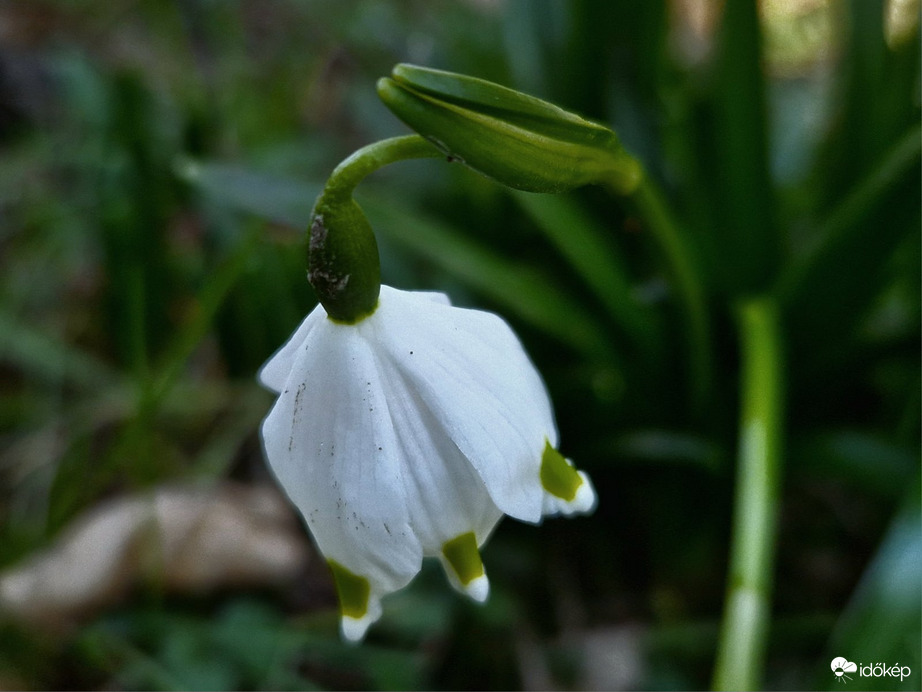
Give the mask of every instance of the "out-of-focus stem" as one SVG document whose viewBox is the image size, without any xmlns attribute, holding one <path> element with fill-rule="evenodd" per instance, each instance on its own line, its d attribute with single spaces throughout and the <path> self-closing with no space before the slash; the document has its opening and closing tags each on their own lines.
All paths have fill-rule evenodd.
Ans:
<svg viewBox="0 0 922 692">
<path fill-rule="evenodd" d="M 759 687 L 762 674 L 771 598 L 783 431 L 783 352 L 777 308 L 773 299 L 759 298 L 747 301 L 740 307 L 738 315 L 742 357 L 740 438 L 726 603 L 718 645 L 713 684 L 715 690 L 750 690 Z"/>
</svg>

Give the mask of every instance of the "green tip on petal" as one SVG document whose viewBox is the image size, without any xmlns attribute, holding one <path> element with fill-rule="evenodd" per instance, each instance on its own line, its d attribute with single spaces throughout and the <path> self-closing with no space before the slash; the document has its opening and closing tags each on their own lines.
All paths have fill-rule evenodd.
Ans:
<svg viewBox="0 0 922 692">
<path fill-rule="evenodd" d="M 329 559 L 328 564 L 331 570 L 339 599 L 342 616 L 361 620 L 368 612 L 370 592 L 370 585 L 367 579 L 354 573 L 335 561 Z"/>
<path fill-rule="evenodd" d="M 463 586 L 466 586 L 479 577 L 484 575 L 484 569 L 478 549 L 476 538 L 474 532 L 467 532 L 444 543 L 442 547 L 443 555 Z"/>
<path fill-rule="evenodd" d="M 489 595 L 489 581 L 486 575 L 478 550 L 477 540 L 474 532 L 466 532 L 444 543 L 442 547 L 441 561 L 451 584 L 459 591 L 476 601 L 482 603 L 486 601 Z"/>
<path fill-rule="evenodd" d="M 567 462 L 563 455 L 551 446 L 550 442 L 546 440 L 546 445 L 542 457 L 542 462 L 540 470 L 540 478 L 543 488 L 549 493 L 568 502 L 572 502 L 576 498 L 578 490 L 583 483 L 583 479 L 574 466 Z"/>
</svg>

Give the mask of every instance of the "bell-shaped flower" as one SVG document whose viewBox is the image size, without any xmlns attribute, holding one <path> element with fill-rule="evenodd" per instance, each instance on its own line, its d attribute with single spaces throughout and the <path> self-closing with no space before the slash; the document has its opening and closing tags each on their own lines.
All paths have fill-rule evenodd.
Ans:
<svg viewBox="0 0 922 692">
<path fill-rule="evenodd" d="M 357 641 L 381 614 L 380 598 L 406 585 L 419 570 L 424 556 L 439 557 L 452 585 L 479 602 L 486 599 L 490 586 L 478 551 L 504 514 L 536 524 L 546 515 L 584 513 L 593 510 L 597 498 L 589 478 L 556 451 L 558 437 L 549 398 L 541 378 L 507 323 L 489 312 L 452 307 L 444 294 L 400 291 L 383 285 L 375 312 L 351 325 L 331 319 L 319 305 L 259 373 L 261 383 L 279 396 L 262 426 L 262 437 L 269 464 L 287 494 L 302 513 L 318 547 L 331 567 L 340 601 L 342 634 Z"/>
</svg>

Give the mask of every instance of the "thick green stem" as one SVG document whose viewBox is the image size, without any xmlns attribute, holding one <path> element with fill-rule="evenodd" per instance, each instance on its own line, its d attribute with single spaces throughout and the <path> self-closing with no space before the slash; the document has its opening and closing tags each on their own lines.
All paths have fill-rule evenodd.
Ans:
<svg viewBox="0 0 922 692">
<path fill-rule="evenodd" d="M 691 397 L 695 410 L 701 410 L 705 404 L 711 381 L 712 369 L 710 350 L 710 322 L 700 273 L 694 250 L 686 236 L 682 232 L 660 190 L 639 165 L 636 183 L 632 190 L 613 190 L 627 196 L 628 201 L 655 238 L 665 259 L 682 306 L 689 351 L 689 372 Z"/>
<path fill-rule="evenodd" d="M 739 325 L 742 355 L 739 455 L 730 554 L 730 567 L 724 616 L 719 639 L 713 686 L 717 690 L 749 690 L 759 687 L 762 673 L 771 597 L 783 429 L 783 360 L 778 311 L 773 299 L 760 298 L 746 301 L 739 310 Z"/>
</svg>

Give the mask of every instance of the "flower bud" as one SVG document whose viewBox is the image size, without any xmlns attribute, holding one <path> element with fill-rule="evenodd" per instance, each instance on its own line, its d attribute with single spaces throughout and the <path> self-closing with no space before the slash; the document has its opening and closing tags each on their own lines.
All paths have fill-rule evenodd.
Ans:
<svg viewBox="0 0 922 692">
<path fill-rule="evenodd" d="M 642 175 L 641 167 L 623 148 L 614 132 L 605 126 L 591 122 L 547 102 L 487 81 L 463 75 L 399 63 L 390 77 L 380 79 L 377 86 L 379 96 L 397 116 L 447 155 L 508 186 L 530 192 L 557 193 L 588 184 L 605 184 L 622 193 L 631 193 Z"/>
</svg>

